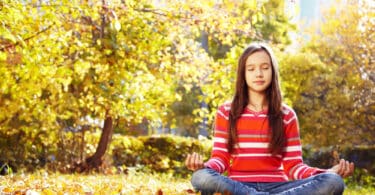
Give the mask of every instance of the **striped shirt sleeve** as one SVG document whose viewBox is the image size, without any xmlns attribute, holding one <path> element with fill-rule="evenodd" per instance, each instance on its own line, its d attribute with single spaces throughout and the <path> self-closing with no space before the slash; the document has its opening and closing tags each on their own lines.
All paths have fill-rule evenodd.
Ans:
<svg viewBox="0 0 375 195">
<path fill-rule="evenodd" d="M 205 167 L 207 167 L 215 170 L 220 173 L 222 173 L 226 171 L 229 166 L 230 158 L 230 154 L 229 154 L 227 149 L 228 137 L 228 120 L 229 116 L 230 104 L 225 104 L 221 106 L 220 106 L 216 114 L 215 123 L 213 143 L 213 148 L 211 154 L 211 158 L 205 163 Z"/>
<path fill-rule="evenodd" d="M 290 180 L 295 180 L 307 178 L 314 175 L 325 172 L 327 170 L 311 167 L 303 163 L 302 154 L 302 149 L 299 130 L 298 121 L 297 117 L 294 111 L 290 108 L 286 108 L 284 111 L 284 126 L 286 134 L 287 142 L 285 147 L 283 151 L 283 164 L 285 172 L 288 176 Z"/>
</svg>

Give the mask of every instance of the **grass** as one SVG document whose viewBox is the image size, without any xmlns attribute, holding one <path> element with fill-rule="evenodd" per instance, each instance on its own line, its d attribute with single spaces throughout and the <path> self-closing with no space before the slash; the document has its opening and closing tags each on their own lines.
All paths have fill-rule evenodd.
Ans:
<svg viewBox="0 0 375 195">
<path fill-rule="evenodd" d="M 78 174 L 72 174 L 68 175 L 64 174 L 41 172 L 31 174 L 20 174 L 0 177 L 0 194 L 31 194 L 35 195 L 40 194 L 46 195 L 59 194 L 63 195 L 68 194 L 99 195 L 106 194 L 110 195 L 125 194 L 176 194 L 189 194 L 190 189 L 192 188 L 189 182 L 185 179 L 175 179 L 170 175 L 162 174 L 154 175 L 141 173 L 127 174 L 116 174 L 112 175 L 94 174 L 90 175 Z"/>
<path fill-rule="evenodd" d="M 355 186 L 351 186 L 349 187 L 345 190 L 344 195 L 371 195 L 375 194 L 375 188 L 367 187 Z"/>
<path fill-rule="evenodd" d="M 191 190 L 192 188 L 188 178 L 175 178 L 171 175 L 165 174 L 149 174 L 134 172 L 126 175 L 122 174 L 105 175 L 101 174 L 90 174 L 92 175 L 77 174 L 65 175 L 67 174 L 50 173 L 43 171 L 42 171 L 31 174 L 18 174 L 6 176 L 0 176 L 0 194 L 9 195 L 13 194 L 50 195 L 56 194 L 60 195 L 76 194 L 89 195 L 106 194 L 110 195 L 125 194 L 134 194 L 157 195 L 168 194 L 179 195 L 196 194 Z M 344 195 L 366 195 L 375 194 L 375 188 L 366 188 L 352 185 L 345 191 Z"/>
</svg>

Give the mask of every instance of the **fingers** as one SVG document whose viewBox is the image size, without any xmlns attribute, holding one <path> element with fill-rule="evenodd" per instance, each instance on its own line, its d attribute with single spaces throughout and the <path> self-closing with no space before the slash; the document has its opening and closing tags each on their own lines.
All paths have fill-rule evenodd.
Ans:
<svg viewBox="0 0 375 195">
<path fill-rule="evenodd" d="M 350 171 L 351 169 L 350 175 L 354 173 L 355 167 L 355 165 L 352 161 L 350 164 Z"/>
<path fill-rule="evenodd" d="M 202 168 L 203 160 L 203 159 L 202 155 L 198 155 L 198 162 L 197 160 L 198 164 L 198 167 L 201 168 Z"/>
<path fill-rule="evenodd" d="M 196 167 L 197 156 L 197 153 L 193 153 L 192 156 L 190 163 L 191 166 L 193 170 L 194 170 L 198 169 Z"/>
<path fill-rule="evenodd" d="M 343 159 L 341 159 L 337 167 L 337 169 L 336 173 L 340 175 L 340 176 L 344 178 L 350 176 L 354 171 L 354 163 L 350 163 L 350 162 Z"/>
<path fill-rule="evenodd" d="M 191 154 L 188 154 L 185 161 L 185 167 L 186 165 L 188 169 L 190 169 L 190 165 L 189 161 L 190 163 Z"/>
<path fill-rule="evenodd" d="M 185 163 L 188 169 L 191 170 L 195 170 L 193 163 L 194 161 L 194 154 L 188 154 L 186 161 L 186 163 Z"/>
<path fill-rule="evenodd" d="M 338 174 L 342 177 L 345 171 L 345 160 L 343 159 L 341 159 L 339 163 L 339 169 L 337 170 L 337 174 Z"/>
<path fill-rule="evenodd" d="M 352 174 L 354 171 L 354 163 L 350 163 L 347 161 L 346 160 L 346 165 L 347 169 L 345 171 L 343 175 L 343 178 L 347 177 L 351 175 L 352 175 Z"/>
<path fill-rule="evenodd" d="M 194 168 L 194 170 L 195 170 L 199 169 L 203 167 L 203 157 L 197 153 L 193 153 L 193 160 L 192 164 Z"/>
<path fill-rule="evenodd" d="M 188 154 L 188 155 L 185 161 L 185 164 L 189 170 L 193 170 L 194 171 L 198 169 L 203 168 L 203 157 L 200 155 L 194 152 L 193 154 Z"/>
<path fill-rule="evenodd" d="M 343 177 L 347 177 L 349 175 L 350 171 L 350 163 L 347 161 L 345 161 L 345 171 L 344 169 Z"/>
</svg>

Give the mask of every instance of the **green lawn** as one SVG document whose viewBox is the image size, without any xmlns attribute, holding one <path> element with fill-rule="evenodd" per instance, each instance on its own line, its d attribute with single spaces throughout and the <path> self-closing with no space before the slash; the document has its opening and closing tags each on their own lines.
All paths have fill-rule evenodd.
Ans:
<svg viewBox="0 0 375 195">
<path fill-rule="evenodd" d="M 348 187 L 344 193 L 346 195 L 374 195 L 375 193 L 375 188 L 364 187 L 358 186 L 350 186 L 352 187 Z"/>
<path fill-rule="evenodd" d="M 115 174 L 111 175 L 93 174 L 90 175 L 76 174 L 67 175 L 63 174 L 49 173 L 41 171 L 33 174 L 18 174 L 11 176 L 4 176 L 0 177 L 0 194 L 24 194 L 28 193 L 33 195 L 42 194 L 50 195 L 55 194 L 81 194 L 86 195 L 107 194 L 111 195 L 124 194 L 152 194 L 150 195 L 171 194 L 175 195 L 184 194 L 193 194 L 191 185 L 188 178 L 182 179 L 178 179 L 166 174 L 162 175 L 160 174 L 156 175 L 140 173 L 134 173 L 125 175 Z M 375 194 L 375 189 L 356 187 L 352 187 L 345 190 L 345 195 L 366 195 Z"/>
</svg>

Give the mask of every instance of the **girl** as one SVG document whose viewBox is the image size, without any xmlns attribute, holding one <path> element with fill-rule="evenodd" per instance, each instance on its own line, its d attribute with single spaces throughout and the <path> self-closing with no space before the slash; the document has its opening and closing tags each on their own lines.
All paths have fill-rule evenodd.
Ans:
<svg viewBox="0 0 375 195">
<path fill-rule="evenodd" d="M 293 109 L 282 103 L 280 88 L 278 78 L 278 72 L 276 59 L 270 48 L 264 44 L 256 43 L 245 49 L 238 62 L 236 88 L 235 94 L 232 102 L 225 103 L 219 107 L 215 121 L 214 143 L 211 158 L 204 163 L 201 155 L 194 153 L 187 156 L 185 163 L 188 168 L 194 171 L 191 182 L 194 188 L 204 194 L 211 194 L 217 192 L 225 194 L 248 194 L 252 195 L 261 194 L 342 194 L 344 189 L 343 178 L 351 175 L 354 169 L 354 164 L 342 159 L 339 164 L 327 170 L 310 167 L 303 163 L 301 145 L 297 117 Z M 227 176 L 220 175 L 227 170 Z"/>
</svg>

